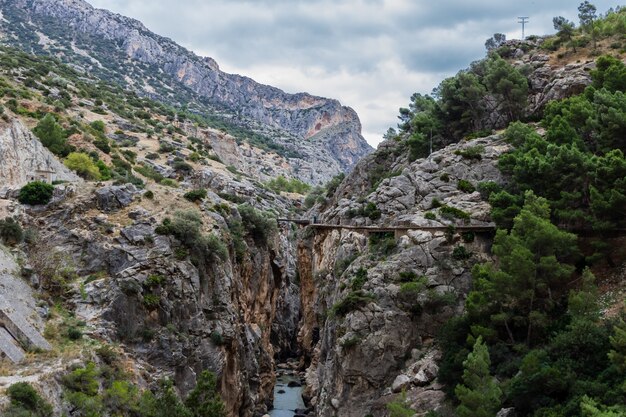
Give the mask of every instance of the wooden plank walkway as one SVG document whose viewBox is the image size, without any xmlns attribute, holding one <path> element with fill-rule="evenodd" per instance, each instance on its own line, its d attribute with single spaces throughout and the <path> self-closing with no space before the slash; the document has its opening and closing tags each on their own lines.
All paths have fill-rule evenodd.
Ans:
<svg viewBox="0 0 626 417">
<path fill-rule="evenodd" d="M 428 231 L 433 232 L 442 231 L 444 232 L 449 230 L 450 226 L 454 227 L 454 231 L 465 232 L 463 231 L 482 232 L 489 232 L 497 230 L 495 224 L 483 225 L 461 225 L 439 226 L 395 225 L 397 226 L 368 226 L 348 225 L 336 224 L 314 223 L 309 220 L 298 219 L 278 218 L 277 222 L 288 222 L 306 226 L 317 229 L 328 230 L 348 230 L 361 231 L 370 233 L 399 232 L 407 232 L 412 230 L 421 231 Z"/>
</svg>

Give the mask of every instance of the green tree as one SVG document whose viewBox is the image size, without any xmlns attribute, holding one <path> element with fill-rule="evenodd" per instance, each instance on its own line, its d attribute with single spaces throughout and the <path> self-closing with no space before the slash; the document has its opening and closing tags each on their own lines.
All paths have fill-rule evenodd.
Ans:
<svg viewBox="0 0 626 417">
<path fill-rule="evenodd" d="M 513 345 L 523 340 L 528 346 L 545 335 L 545 331 L 550 322 L 550 314 L 557 306 L 558 295 L 564 291 L 564 284 L 569 280 L 574 268 L 562 261 L 577 252 L 576 236 L 560 230 L 550 222 L 550 209 L 546 200 L 529 191 L 526 195 L 524 207 L 514 221 L 513 227 L 510 233 L 499 229 L 494 240 L 493 252 L 498 258 L 498 268 L 491 264 L 476 265 L 473 270 L 474 288 L 467 297 L 467 308 L 469 315 L 481 324 L 474 327 L 477 336 L 481 334 L 493 336 L 493 330 L 499 331 Z M 482 320 L 489 318 L 488 323 Z"/>
<path fill-rule="evenodd" d="M 58 124 L 54 116 L 49 113 L 42 119 L 39 122 L 33 130 L 33 133 L 40 139 L 41 143 L 53 153 L 60 156 L 64 156 L 68 155 L 72 148 L 66 144 L 67 139 L 66 134 L 62 127 Z"/>
<path fill-rule="evenodd" d="M 460 404 L 457 408 L 457 414 L 461 417 L 494 417 L 499 409 L 501 404 L 502 392 L 495 378 L 490 375 L 490 367 L 491 363 L 488 349 L 481 336 L 479 337 L 474 344 L 473 351 L 468 354 L 467 358 L 463 363 L 464 368 L 463 375 L 463 384 L 457 385 L 455 392 Z"/>
<path fill-rule="evenodd" d="M 91 180 L 100 180 L 100 170 L 91 158 L 87 154 L 83 153 L 75 152 L 71 152 L 67 157 L 64 162 L 64 163 L 68 168 L 77 172 L 77 174 L 86 179 Z"/>
<path fill-rule="evenodd" d="M 503 125 L 520 118 L 527 102 L 528 86 L 528 81 L 518 70 L 508 63 L 497 54 L 492 54 L 486 62 L 486 72 L 483 81 L 488 91 L 496 100 L 497 108 L 489 109 L 493 111 L 499 111 L 505 119 Z"/>
<path fill-rule="evenodd" d="M 415 411 L 411 409 L 406 398 L 406 392 L 403 391 L 399 398 L 386 404 L 386 407 L 390 413 L 390 417 L 411 417 L 415 415 Z"/>
<path fill-rule="evenodd" d="M 555 30 L 557 30 L 557 35 L 561 43 L 566 43 L 572 46 L 574 52 L 576 52 L 576 47 L 574 42 L 572 42 L 572 38 L 574 33 L 575 26 L 574 23 L 565 18 L 561 16 L 553 17 L 553 25 Z"/>
<path fill-rule="evenodd" d="M 501 33 L 494 33 L 494 35 L 490 38 L 485 41 L 485 47 L 487 51 L 491 51 L 498 48 L 504 44 L 506 40 L 506 35 Z"/>
<path fill-rule="evenodd" d="M 626 324 L 622 319 L 613 327 L 614 334 L 610 337 L 611 349 L 608 355 L 610 360 L 617 369 L 622 373 L 626 375 Z"/>
<path fill-rule="evenodd" d="M 154 413 L 153 417 L 194 417 L 194 414 L 183 404 L 174 390 L 173 383 L 169 380 L 163 380 L 160 389 L 155 396 L 154 399 L 153 407 L 147 407 L 152 409 Z"/>
<path fill-rule="evenodd" d="M 596 6 L 586 0 L 578 6 L 578 16 L 580 20 L 580 25 L 586 32 L 591 34 L 593 43 L 593 49 L 596 50 L 596 44 L 597 32 L 595 29 L 594 24 L 597 17 L 596 12 L 597 11 Z"/>
<path fill-rule="evenodd" d="M 190 393 L 185 402 L 186 405 L 194 417 L 225 417 L 226 413 L 225 406 L 219 395 L 217 384 L 217 379 L 214 373 L 204 370 L 198 378 L 196 386 Z"/>
</svg>

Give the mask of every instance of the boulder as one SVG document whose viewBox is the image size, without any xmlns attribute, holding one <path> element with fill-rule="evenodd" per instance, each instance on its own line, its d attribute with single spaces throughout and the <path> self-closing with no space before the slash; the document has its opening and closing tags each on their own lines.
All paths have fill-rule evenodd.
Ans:
<svg viewBox="0 0 626 417">
<path fill-rule="evenodd" d="M 131 204 L 135 195 L 139 194 L 140 192 L 134 184 L 126 184 L 119 186 L 105 186 L 95 191 L 96 197 L 96 203 L 99 209 L 105 212 L 114 212 Z"/>
<path fill-rule="evenodd" d="M 392 390 L 395 394 L 396 393 L 400 392 L 408 387 L 411 383 L 411 378 L 408 376 L 404 374 L 399 374 L 395 379 L 392 384 Z"/>
</svg>

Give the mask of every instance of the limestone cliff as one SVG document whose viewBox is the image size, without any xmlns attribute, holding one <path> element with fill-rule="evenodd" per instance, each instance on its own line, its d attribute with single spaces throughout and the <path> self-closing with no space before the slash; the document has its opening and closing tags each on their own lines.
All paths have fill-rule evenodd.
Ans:
<svg viewBox="0 0 626 417">
<path fill-rule="evenodd" d="M 79 177 L 63 165 L 41 143 L 19 120 L 14 119 L 9 122 L 0 122 L 0 193 L 11 188 L 18 188 L 35 179 L 43 179 L 49 181 L 59 180 L 64 181 L 79 181 Z"/>
<path fill-rule="evenodd" d="M 422 414 L 443 407 L 444 393 L 436 382 L 438 352 L 433 341 L 439 327 L 451 316 L 459 313 L 471 282 L 470 268 L 475 263 L 489 259 L 490 231 L 489 205 L 479 193 L 460 189 L 458 181 L 467 181 L 475 186 L 482 181 L 504 181 L 496 166 L 497 157 L 508 149 L 498 135 L 450 146 L 434 153 L 428 158 L 409 163 L 394 141 L 382 143 L 377 152 L 363 160 L 337 190 L 329 206 L 319 215 L 324 223 L 335 225 L 366 226 L 404 226 L 397 234 L 355 229 L 316 230 L 303 239 L 298 250 L 301 282 L 302 318 L 299 339 L 306 356 L 307 370 L 307 394 L 318 416 L 340 416 L 384 415 L 386 403 L 394 398 L 400 390 L 406 390 L 411 406 Z M 363 207 L 376 207 L 375 221 L 363 214 Z M 462 232 L 464 226 L 486 226 L 483 232 Z M 463 157 L 468 149 L 479 151 L 480 158 Z M 386 167 L 380 178 L 373 178 L 377 165 Z M 421 227 L 441 227 L 435 230 L 420 230 Z"/>
</svg>

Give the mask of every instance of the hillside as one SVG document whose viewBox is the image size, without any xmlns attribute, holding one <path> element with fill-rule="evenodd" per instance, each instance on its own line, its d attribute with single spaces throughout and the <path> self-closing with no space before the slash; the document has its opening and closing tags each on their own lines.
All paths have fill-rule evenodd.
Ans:
<svg viewBox="0 0 626 417">
<path fill-rule="evenodd" d="M 245 131 L 252 143 L 294 159 L 290 164 L 294 166 L 292 175 L 312 184 L 326 181 L 340 172 L 349 170 L 357 160 L 372 150 L 360 134 L 361 128 L 358 117 L 352 109 L 341 106 L 339 102 L 303 93 L 288 94 L 276 88 L 260 84 L 246 77 L 223 73 L 213 59 L 200 57 L 170 41 L 147 30 L 140 22 L 102 10 L 95 9 L 83 1 L 24 1 L 0 1 L 3 18 L 0 25 L 4 43 L 31 53 L 54 56 L 71 65 L 80 72 L 88 72 L 103 80 L 131 89 L 141 96 L 153 98 L 204 117 L 210 126 Z"/>
</svg>

